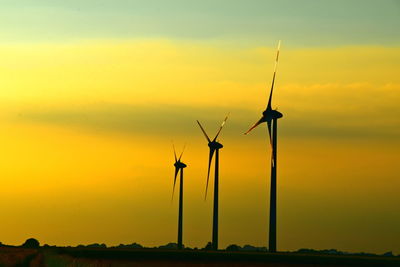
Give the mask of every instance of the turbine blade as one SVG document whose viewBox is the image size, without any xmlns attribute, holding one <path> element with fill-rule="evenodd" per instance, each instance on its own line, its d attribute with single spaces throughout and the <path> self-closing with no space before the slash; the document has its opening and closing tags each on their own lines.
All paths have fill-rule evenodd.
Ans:
<svg viewBox="0 0 400 267">
<path fill-rule="evenodd" d="M 275 161 L 274 158 L 273 149 L 271 151 L 271 164 L 274 168 L 275 165 Z"/>
<path fill-rule="evenodd" d="M 172 143 L 174 154 L 175 162 L 177 162 L 177 157 L 175 148 L 174 143 Z"/>
<path fill-rule="evenodd" d="M 274 167 L 274 153 L 273 153 L 274 151 L 272 141 L 271 132 L 271 128 L 272 122 L 270 119 L 268 122 L 267 120 L 268 128 L 269 138 L 271 149 L 271 163 Z"/>
<path fill-rule="evenodd" d="M 215 149 L 211 148 L 210 147 L 209 160 L 208 165 L 207 180 L 206 184 L 205 199 L 206 201 L 208 189 L 209 179 L 210 171 L 211 163 Z"/>
<path fill-rule="evenodd" d="M 182 151 L 179 157 L 179 161 L 180 161 L 183 154 L 185 150 L 186 145 L 185 143 Z"/>
<path fill-rule="evenodd" d="M 209 142 L 211 142 L 210 138 L 209 138 L 204 129 L 198 120 L 197 121 L 197 122 L 201 129 L 204 135 L 208 141 Z"/>
<path fill-rule="evenodd" d="M 175 189 L 176 181 L 177 176 L 180 169 L 177 167 L 175 167 L 175 172 L 174 179 L 173 188 L 171 201 L 173 201 L 174 193 Z"/>
<path fill-rule="evenodd" d="M 228 113 L 221 125 L 214 139 L 213 138 L 213 142 L 214 140 L 215 142 L 220 133 L 228 118 L 229 114 L 230 113 Z"/>
<path fill-rule="evenodd" d="M 272 106 L 272 97 L 275 81 L 276 74 L 278 61 L 279 57 L 280 47 L 281 42 L 279 39 L 278 45 L 276 57 L 275 61 L 273 77 L 272 82 L 270 93 L 269 99 L 268 102 L 267 109 L 272 109 L 271 104 Z"/>
<path fill-rule="evenodd" d="M 271 132 L 271 127 L 272 121 L 270 120 L 267 121 L 268 129 L 269 139 L 271 147 L 272 147 L 272 143 Z"/>
<path fill-rule="evenodd" d="M 262 118 L 253 125 L 248 131 L 244 133 L 246 135 L 250 132 L 260 124 L 265 121 L 263 116 Z"/>
</svg>

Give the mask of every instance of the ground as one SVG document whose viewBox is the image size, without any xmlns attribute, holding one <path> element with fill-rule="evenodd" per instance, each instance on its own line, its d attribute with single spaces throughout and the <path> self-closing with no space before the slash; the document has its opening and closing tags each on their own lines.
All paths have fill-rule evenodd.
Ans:
<svg viewBox="0 0 400 267">
<path fill-rule="evenodd" d="M 390 266 L 400 266 L 400 258 L 398 257 L 325 255 L 289 253 L 241 252 L 230 252 L 220 251 L 216 252 L 202 251 L 181 251 L 165 250 L 143 249 L 122 249 L 54 248 L 26 249 L 16 248 L 0 248 L 0 266 L 8 267 L 15 266 L 22 266 L 39 267 L 46 266 L 51 267 L 76 266 L 83 267 L 88 266 L 95 267 L 99 266 L 103 267 L 142 266 L 161 266 L 176 266 L 180 267 L 187 266 L 193 266 L 200 267 L 204 266 L 239 267 L 245 266 L 292 267 L 296 266 L 305 267 L 310 267 L 329 266 L 334 267 L 357 266 L 377 266 L 381 267 Z"/>
</svg>

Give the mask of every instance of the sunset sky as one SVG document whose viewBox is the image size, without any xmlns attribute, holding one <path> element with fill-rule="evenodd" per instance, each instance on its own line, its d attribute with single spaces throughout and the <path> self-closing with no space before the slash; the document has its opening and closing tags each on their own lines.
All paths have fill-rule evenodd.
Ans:
<svg viewBox="0 0 400 267">
<path fill-rule="evenodd" d="M 183 160 L 189 167 L 185 169 L 184 244 L 191 247 L 203 247 L 211 240 L 212 195 L 204 202 L 208 150 L 207 143 L 196 123 L 199 119 L 212 137 L 229 111 L 230 116 L 219 139 L 224 146 L 220 153 L 220 249 L 230 244 L 267 246 L 268 234 L 270 152 L 265 124 L 244 137 L 244 132 L 259 119 L 266 106 L 278 40 L 282 41 L 273 105 L 285 115 L 279 122 L 278 155 L 278 250 L 296 250 L 302 248 L 335 249 L 353 252 L 400 252 L 400 0 L 351 0 L 252 1 L 214 0 L 190 1 L 62 0 L 1 0 L 0 5 L 0 222 L 0 243 L 21 245 L 28 237 L 35 237 L 43 244 L 59 245 L 139 243 L 146 246 L 156 246 L 177 241 L 177 197 L 171 205 L 174 164 L 172 139 L 178 150 L 187 145 Z"/>
</svg>

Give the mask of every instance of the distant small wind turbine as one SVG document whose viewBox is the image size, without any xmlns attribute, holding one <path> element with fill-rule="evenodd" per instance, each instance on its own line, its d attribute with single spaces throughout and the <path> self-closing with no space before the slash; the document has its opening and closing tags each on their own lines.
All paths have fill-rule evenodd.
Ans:
<svg viewBox="0 0 400 267">
<path fill-rule="evenodd" d="M 176 154 L 175 147 L 175 146 L 173 145 L 174 154 L 175 162 L 174 164 L 175 168 L 174 182 L 173 184 L 172 201 L 173 199 L 177 176 L 180 171 L 179 199 L 179 203 L 178 224 L 178 249 L 182 249 L 183 247 L 182 241 L 183 223 L 183 169 L 187 167 L 187 165 L 182 162 L 181 161 L 182 156 L 185 148 L 185 145 L 179 157 L 178 159 Z"/>
<path fill-rule="evenodd" d="M 208 145 L 210 149 L 209 156 L 208 164 L 207 179 L 205 195 L 205 200 L 207 196 L 209 179 L 211 163 L 214 154 L 215 152 L 215 168 L 214 187 L 214 191 L 213 222 L 212 243 L 212 247 L 214 250 L 218 250 L 218 207 L 219 175 L 219 149 L 223 148 L 223 145 L 216 141 L 222 129 L 228 118 L 229 113 L 225 118 L 220 127 L 216 135 L 213 140 L 210 139 L 202 126 L 198 120 L 197 121 L 198 124 L 208 142 Z"/>
<path fill-rule="evenodd" d="M 260 124 L 266 121 L 268 128 L 269 138 L 270 144 L 272 148 L 271 167 L 271 177 L 270 210 L 270 217 L 269 240 L 269 252 L 276 252 L 276 190 L 277 182 L 276 184 L 277 174 L 277 120 L 284 115 L 276 110 L 272 109 L 272 98 L 275 81 L 277 67 L 281 42 L 279 40 L 278 47 L 275 62 L 272 84 L 270 91 L 268 103 L 266 110 L 261 114 L 263 114 L 260 120 L 258 121 L 245 133 L 246 135 Z M 272 137 L 271 134 L 271 125 L 272 127 Z"/>
</svg>

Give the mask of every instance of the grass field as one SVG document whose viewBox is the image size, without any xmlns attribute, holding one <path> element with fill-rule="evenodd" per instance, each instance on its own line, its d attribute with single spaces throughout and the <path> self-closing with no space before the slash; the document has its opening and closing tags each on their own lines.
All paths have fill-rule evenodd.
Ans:
<svg viewBox="0 0 400 267">
<path fill-rule="evenodd" d="M 264 253 L 256 252 L 252 253 L 244 252 L 230 252 L 220 251 L 216 252 L 202 251 L 166 251 L 147 249 L 140 250 L 126 249 L 78 249 L 74 248 L 68 249 L 63 248 L 48 252 L 47 261 L 49 265 L 62 262 L 68 266 L 231 266 L 235 267 L 244 266 L 272 266 L 276 267 L 291 266 L 381 266 L 400 266 L 400 258 L 391 257 L 353 256 L 310 255 L 308 254 L 286 253 Z"/>
<path fill-rule="evenodd" d="M 237 252 L 230 252 L 220 251 L 216 252 L 204 251 L 181 251 L 165 250 L 143 249 L 118 249 L 106 248 L 102 249 L 76 248 L 27 249 L 15 248 L 0 248 L 0 266 L 24 266 L 37 267 L 46 266 L 50 267 L 77 266 L 82 267 L 89 266 L 94 267 L 113 266 L 117 267 L 128 266 L 148 266 L 152 267 L 161 266 L 194 266 L 198 267 L 205 266 L 237 267 L 248 266 L 267 266 L 274 267 L 297 266 L 303 267 L 320 266 L 342 267 L 347 266 L 377 266 L 381 267 L 390 266 L 400 266 L 400 257 L 394 257 L 368 256 L 318 255 L 293 253 Z"/>
<path fill-rule="evenodd" d="M 34 249 L 16 248 L 0 247 L 0 266 L 3 267 L 26 266 L 30 266 L 31 263 L 34 264 L 37 262 L 37 266 L 40 266 L 39 260 L 40 256 L 39 257 L 40 252 L 38 250 Z"/>
</svg>

